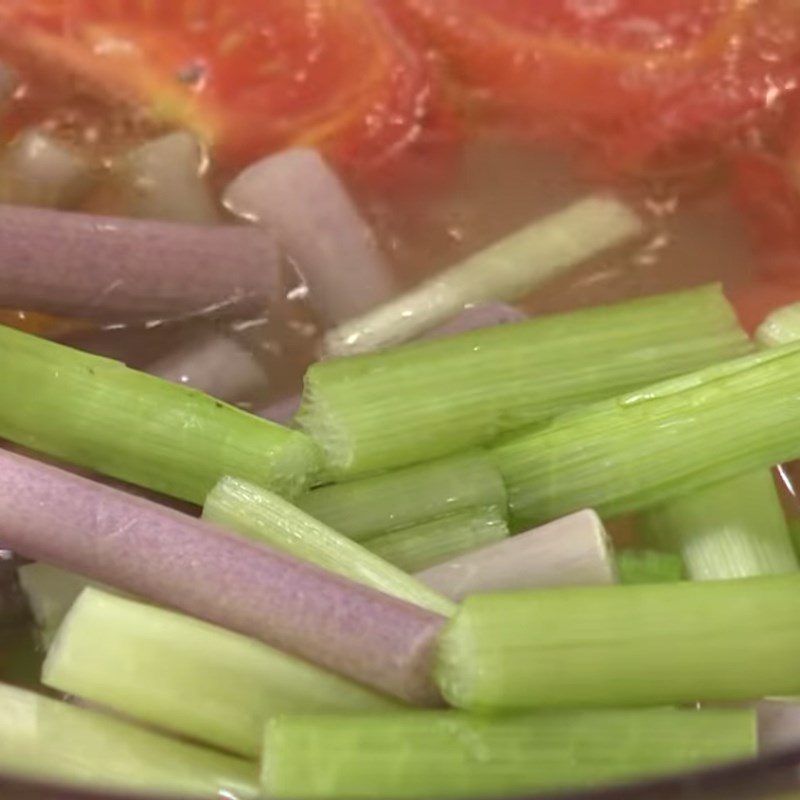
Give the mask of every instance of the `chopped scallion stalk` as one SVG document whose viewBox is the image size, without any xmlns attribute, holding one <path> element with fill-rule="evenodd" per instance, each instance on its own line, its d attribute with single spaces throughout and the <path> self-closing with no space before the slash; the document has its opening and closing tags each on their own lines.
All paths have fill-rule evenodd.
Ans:
<svg viewBox="0 0 800 800">
<path fill-rule="evenodd" d="M 521 708 L 650 706 L 707 701 L 732 701 L 800 692 L 800 574 L 723 581 L 571 588 L 478 595 L 468 597 L 441 637 L 437 675 L 444 697 L 454 706 L 471 710 L 516 710 Z"/>
<path fill-rule="evenodd" d="M 115 172 L 124 184 L 123 190 L 126 213 L 136 217 L 200 224 L 213 224 L 219 221 L 219 212 L 213 196 L 203 177 L 207 160 L 203 147 L 193 135 L 184 131 L 177 131 L 139 145 L 114 163 Z"/>
<path fill-rule="evenodd" d="M 379 536 L 365 542 L 365 547 L 390 563 L 409 573 L 419 572 L 480 548 L 507 539 L 509 532 L 505 517 L 505 507 L 488 506 L 462 510 L 453 514 Z"/>
<path fill-rule="evenodd" d="M 313 365 L 306 375 L 305 399 L 297 420 L 324 448 L 329 472 L 336 477 L 352 477 L 429 460 L 487 442 L 503 432 L 547 419 L 567 409 L 610 396 L 665 377 L 680 374 L 748 351 L 751 347 L 717 285 L 678 293 L 656 296 L 611 306 L 539 318 L 434 341 L 405 346 L 384 353 L 327 361 Z"/>
<path fill-rule="evenodd" d="M 223 478 L 209 494 L 203 512 L 204 519 L 258 541 L 266 543 L 300 558 L 378 590 L 444 615 L 452 615 L 456 608 L 451 602 L 398 568 L 284 500 L 274 493 L 235 478 Z"/>
<path fill-rule="evenodd" d="M 204 226 L 5 205 L 0 208 L 0 306 L 7 308 L 19 308 L 81 319 L 115 323 L 178 320 L 206 314 L 239 318 L 261 317 L 270 305 L 283 299 L 279 278 L 282 262 L 274 237 L 267 231 L 236 225 Z"/>
<path fill-rule="evenodd" d="M 252 763 L 191 744 L 181 742 L 105 715 L 23 690 L 0 684 L 0 767 L 5 773 L 42 780 L 65 781 L 93 789 L 110 789 L 172 794 L 209 799 L 220 796 L 244 798 L 259 798 L 256 769 Z"/>
<path fill-rule="evenodd" d="M 258 757 L 266 719 L 281 713 L 356 712 L 384 712 L 398 709 L 399 704 L 347 680 L 253 640 L 183 615 L 117 597 L 88 588 L 69 612 L 50 649 L 43 668 L 42 680 L 47 686 L 113 710 L 140 721 L 248 757 Z"/>
<path fill-rule="evenodd" d="M 42 563 L 35 563 L 22 566 L 18 569 L 19 581 L 32 613 L 41 640 L 45 647 L 49 646 L 58 628 L 74 603 L 84 589 L 93 584 L 81 575 Z"/>
<path fill-rule="evenodd" d="M 0 385 L 0 435 L 14 442 L 119 479 L 195 503 L 202 503 L 216 481 L 228 473 L 276 488 L 291 494 L 303 488 L 317 464 L 317 449 L 305 435 L 268 422 L 194 390 L 127 368 L 122 364 L 76 350 L 5 327 L 0 327 L 0 369 L 5 377 Z"/>
<path fill-rule="evenodd" d="M 673 499 L 668 503 L 650 510 L 644 515 L 643 524 L 646 538 L 660 548 L 678 553 L 685 564 L 688 577 L 693 580 L 714 580 L 791 572 L 799 569 L 775 483 L 769 470 L 761 469 Z"/>
<path fill-rule="evenodd" d="M 428 280 L 409 292 L 328 333 L 325 339 L 326 352 L 337 357 L 367 352 L 406 342 L 456 316 L 467 307 L 494 301 L 512 301 L 525 295 L 548 280 L 576 266 L 592 256 L 633 239 L 643 232 L 643 223 L 629 207 L 612 197 L 597 196 L 587 198 L 534 223 Z"/>
<path fill-rule="evenodd" d="M 518 527 L 536 524 L 584 507 L 594 507 L 604 519 L 644 509 L 751 471 L 800 456 L 800 407 L 795 399 L 800 390 L 800 345 L 786 345 L 720 364 L 563 415 L 547 425 L 509 437 L 492 451 L 508 487 L 512 519 Z"/>
<path fill-rule="evenodd" d="M 321 487 L 298 497 L 297 503 L 303 510 L 356 541 L 364 541 L 390 531 L 411 526 L 467 509 L 482 506 L 494 506 L 503 510 L 507 505 L 506 489 L 499 472 L 485 452 L 475 451 L 441 459 L 358 480 Z"/>
<path fill-rule="evenodd" d="M 445 618 L 231 533 L 200 520 L 38 462 L 0 449 L 0 531 L 5 545 L 23 557 L 60 566 L 150 602 L 175 609 L 267 643 L 381 691 L 418 705 L 442 703 L 431 676 L 434 644 Z"/>
<path fill-rule="evenodd" d="M 779 308 L 771 313 L 758 328 L 755 334 L 755 338 L 761 345 L 769 347 L 783 345 L 800 339 L 800 302 Z"/>
<path fill-rule="evenodd" d="M 93 166 L 83 157 L 45 132 L 34 129 L 23 133 L 6 147 L 0 158 L 0 203 L 55 208 L 64 208 L 75 204 L 92 185 Z"/>
<path fill-rule="evenodd" d="M 684 563 L 679 555 L 651 550 L 643 550 L 627 549 L 618 553 L 616 557 L 616 564 L 619 582 L 625 584 L 671 583 L 681 581 L 684 576 Z"/>
<path fill-rule="evenodd" d="M 262 765 L 262 786 L 267 796 L 275 799 L 346 800 L 389 798 L 499 797 L 612 783 L 756 755 L 755 713 L 747 710 L 654 710 L 585 711 L 485 717 L 449 711 L 400 713 L 371 718 L 360 716 L 300 716 L 276 718 L 267 724 Z"/>
<path fill-rule="evenodd" d="M 462 555 L 418 573 L 417 578 L 446 596 L 459 601 L 472 593 L 551 586 L 609 584 L 616 580 L 615 566 L 609 539 L 599 518 L 593 511 L 585 510 L 502 541 Z"/>
<path fill-rule="evenodd" d="M 225 190 L 223 202 L 234 213 L 273 230 L 308 287 L 310 301 L 326 326 L 337 325 L 389 299 L 395 290 L 391 269 L 379 248 L 374 235 L 341 181 L 316 150 L 297 146 L 267 157 L 246 168 Z"/>
<path fill-rule="evenodd" d="M 420 337 L 421 340 L 437 339 L 500 325 L 524 321 L 527 317 L 523 311 L 504 303 L 489 303 L 470 307 L 463 311 L 457 316 Z"/>
</svg>

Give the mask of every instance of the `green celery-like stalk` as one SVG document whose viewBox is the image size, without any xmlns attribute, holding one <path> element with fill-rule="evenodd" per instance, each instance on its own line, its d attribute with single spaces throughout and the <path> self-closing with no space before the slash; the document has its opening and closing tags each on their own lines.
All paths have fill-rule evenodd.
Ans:
<svg viewBox="0 0 800 800">
<path fill-rule="evenodd" d="M 0 768 L 6 774 L 77 784 L 94 789 L 139 791 L 210 799 L 219 796 L 255 799 L 260 796 L 255 764 L 195 745 L 181 742 L 105 715 L 19 689 L 0 684 Z"/>
<path fill-rule="evenodd" d="M 439 518 L 407 528 L 391 532 L 367 541 L 364 547 L 408 573 L 420 572 L 461 555 L 500 541 L 508 537 L 509 529 L 502 509 L 491 506 L 464 510 L 446 517 Z"/>
<path fill-rule="evenodd" d="M 223 478 L 209 494 L 202 514 L 206 520 L 235 531 L 249 538 L 266 543 L 300 558 L 379 590 L 446 616 L 452 616 L 456 606 L 443 596 L 423 584 L 396 566 L 326 525 L 272 492 L 236 478 Z"/>
<path fill-rule="evenodd" d="M 615 559 L 619 583 L 624 584 L 670 583 L 682 580 L 684 576 L 684 565 L 681 557 L 675 554 L 649 550 L 628 549 L 617 553 Z"/>
<path fill-rule="evenodd" d="M 318 450 L 304 434 L 273 424 L 197 391 L 127 368 L 121 363 L 95 356 L 6 327 L 0 327 L 0 436 L 30 448 L 132 483 L 200 505 L 217 480 L 230 473 L 274 488 L 282 493 L 299 493 L 307 484 L 311 473 L 318 467 Z"/>
<path fill-rule="evenodd" d="M 311 366 L 306 376 L 304 398 L 297 420 L 323 446 L 328 474 L 337 478 L 357 476 L 429 460 L 488 442 L 500 433 L 549 418 L 569 408 L 614 395 L 652 381 L 679 374 L 746 352 L 751 349 L 718 285 L 683 292 L 655 296 L 610 306 L 547 316 L 434 341 L 404 346 L 382 353 L 326 361 Z"/>
<path fill-rule="evenodd" d="M 406 293 L 329 332 L 324 339 L 325 350 L 329 355 L 345 356 L 383 348 L 411 340 L 462 312 L 465 308 L 492 301 L 510 301 L 523 296 L 548 280 L 574 267 L 591 256 L 640 236 L 644 230 L 643 222 L 630 207 L 611 196 L 589 196 L 534 223 L 479 252 Z"/>
<path fill-rule="evenodd" d="M 436 673 L 440 688 L 451 705 L 470 710 L 514 710 L 523 708 L 652 706 L 701 701 L 735 701 L 758 697 L 799 693 L 800 681 L 800 574 L 720 581 L 570 588 L 477 595 L 468 597 L 441 637 Z"/>
<path fill-rule="evenodd" d="M 309 514 L 356 541 L 364 541 L 390 531 L 407 527 L 466 509 L 482 506 L 495 506 L 500 509 L 507 508 L 507 496 L 502 476 L 483 450 L 456 455 L 366 478 L 322 487 L 305 494 L 296 500 L 297 505 Z"/>
<path fill-rule="evenodd" d="M 267 724 L 262 764 L 262 785 L 267 797 L 345 800 L 385 798 L 498 797 L 569 788 L 580 788 L 666 773 L 756 755 L 755 716 L 753 710 L 647 710 L 584 711 L 484 717 L 449 711 L 392 714 L 373 719 L 361 716 L 335 717 L 300 716 L 276 718 Z"/>
<path fill-rule="evenodd" d="M 778 493 L 770 471 L 764 468 L 679 497 L 647 512 L 641 521 L 645 536 L 661 548 L 679 553 L 686 564 L 688 576 L 694 580 L 722 579 L 791 572 L 799 567 Z M 800 305 L 782 307 L 771 314 L 756 333 L 756 340 L 763 346 L 779 346 L 800 339 Z"/>
<path fill-rule="evenodd" d="M 794 344 L 755 353 L 561 415 L 549 424 L 515 434 L 498 443 L 492 451 L 506 482 L 514 526 L 521 529 L 591 506 L 605 519 L 644 509 L 751 471 L 800 456 L 800 406 L 795 399 L 800 391 L 800 345 Z"/>
<path fill-rule="evenodd" d="M 44 563 L 34 563 L 18 567 L 19 582 L 32 613 L 42 645 L 48 647 L 67 613 L 84 589 L 93 585 L 99 588 L 105 588 L 91 582 L 82 576 Z"/>
<path fill-rule="evenodd" d="M 251 758 L 258 756 L 265 720 L 280 713 L 356 712 L 379 713 L 398 709 L 397 703 L 329 672 L 240 635 L 176 613 L 149 606 L 88 588 L 69 612 L 48 653 L 43 667 L 42 682 L 51 688 L 77 696 L 140 721 Z"/>
<path fill-rule="evenodd" d="M 688 577 L 693 580 L 711 580 L 784 573 L 798 570 L 798 563 L 773 477 L 768 469 L 761 469 L 673 499 L 668 503 L 650 510 L 642 517 L 644 536 L 659 547 L 679 553 L 685 564 Z"/>
<path fill-rule="evenodd" d="M 800 339 L 800 302 L 777 308 L 764 320 L 755 333 L 755 338 L 761 345 L 769 347 L 790 343 Z"/>
</svg>

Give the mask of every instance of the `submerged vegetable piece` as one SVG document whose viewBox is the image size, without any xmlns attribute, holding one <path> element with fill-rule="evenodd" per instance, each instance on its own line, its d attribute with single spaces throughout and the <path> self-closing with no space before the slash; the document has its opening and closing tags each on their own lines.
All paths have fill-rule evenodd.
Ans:
<svg viewBox="0 0 800 800">
<path fill-rule="evenodd" d="M 396 713 L 373 719 L 363 716 L 283 716 L 267 723 L 262 766 L 262 788 L 270 798 L 307 798 L 344 799 L 465 797 L 519 795 L 549 790 L 591 786 L 702 766 L 730 759 L 752 757 L 756 752 L 754 712 L 739 710 L 661 710 L 587 711 L 494 717 L 472 716 L 457 712 Z"/>
<path fill-rule="evenodd" d="M 425 461 L 490 441 L 502 432 L 546 419 L 570 407 L 600 399 L 659 378 L 679 374 L 746 351 L 751 347 L 717 285 L 677 293 L 655 296 L 610 306 L 543 317 L 430 342 L 409 345 L 381 353 L 333 360 L 313 365 L 306 374 L 304 402 L 297 419 L 325 450 L 326 468 L 332 477 L 352 477 Z"/>
<path fill-rule="evenodd" d="M 475 593 L 550 586 L 609 584 L 617 579 L 611 543 L 597 514 L 590 510 L 584 510 L 497 543 L 464 554 L 418 573 L 416 578 L 457 602 Z"/>
<path fill-rule="evenodd" d="M 350 579 L 441 614 L 449 616 L 456 610 L 452 603 L 420 583 L 390 562 L 373 553 L 269 491 L 242 480 L 224 477 L 209 494 L 203 510 L 203 518 L 259 542 L 263 542 Z"/>
<path fill-rule="evenodd" d="M 18 570 L 19 582 L 36 624 L 38 637 L 45 648 L 49 646 L 63 620 L 78 597 L 92 582 L 81 575 L 42 563 L 34 563 L 21 566 Z"/>
<path fill-rule="evenodd" d="M 222 201 L 231 211 L 273 232 L 307 287 L 310 302 L 324 325 L 330 327 L 340 324 L 388 300 L 396 289 L 389 262 L 381 252 L 375 237 L 342 183 L 316 150 L 308 148 L 292 148 L 252 164 L 227 187 Z"/>
<path fill-rule="evenodd" d="M 723 581 L 670 583 L 626 586 L 568 588 L 475 595 L 467 599 L 440 639 L 437 679 L 445 697 L 454 706 L 470 710 L 514 710 L 523 708 L 651 706 L 708 701 L 732 701 L 800 692 L 800 574 Z"/>
<path fill-rule="evenodd" d="M 378 350 L 414 339 L 474 305 L 496 301 L 512 301 L 523 297 L 536 288 L 593 256 L 640 236 L 644 230 L 643 222 L 634 211 L 614 197 L 595 196 L 586 198 L 533 223 L 425 281 L 418 286 L 359 318 L 350 321 L 327 334 L 323 343 L 326 353 L 333 356 L 342 356 Z"/>
<path fill-rule="evenodd" d="M 607 518 L 638 511 L 760 468 L 800 457 L 800 406 L 796 399 L 800 386 L 800 344 L 772 349 L 726 362 L 562 415 L 546 425 L 506 437 L 492 452 L 509 489 L 511 514 L 517 528 L 539 523 L 588 506 Z"/>
<path fill-rule="evenodd" d="M 648 511 L 642 522 L 648 540 L 660 548 L 678 553 L 685 564 L 688 577 L 693 580 L 713 580 L 792 572 L 799 568 L 776 486 L 769 469 L 762 469 L 676 498 L 668 503 Z"/>
<path fill-rule="evenodd" d="M 319 146 L 338 163 L 364 174 L 392 166 L 399 176 L 408 169 L 418 148 L 449 137 L 449 115 L 442 110 L 426 59 L 402 42 L 372 0 L 301 0 L 228 0 L 223 4 L 131 1 L 120 4 L 99 0 L 36 0 L 32 2 L 5 4 L 0 15 L 0 49 L 47 72 L 76 74 L 95 97 L 124 101 L 129 106 L 141 105 L 153 117 L 194 130 L 214 146 L 214 155 L 224 162 L 241 164 L 292 144 Z"/>
<path fill-rule="evenodd" d="M 149 366 L 147 372 L 160 378 L 199 390 L 215 397 L 233 402 L 262 393 L 268 387 L 268 378 L 264 368 L 250 351 L 229 336 L 209 332 L 182 348 L 175 350 Z"/>
<path fill-rule="evenodd" d="M 450 320 L 424 334 L 420 339 L 437 339 L 500 325 L 524 321 L 528 317 L 524 312 L 509 304 L 498 302 L 490 302 L 469 307 Z"/>
<path fill-rule="evenodd" d="M 461 511 L 483 506 L 497 507 L 505 517 L 507 505 L 507 493 L 499 471 L 484 451 L 474 451 L 447 457 L 359 480 L 324 486 L 300 496 L 295 503 L 309 514 L 356 541 L 367 541 L 390 531 L 413 526 Z"/>
<path fill-rule="evenodd" d="M 50 649 L 43 668 L 42 681 L 47 686 L 168 731 L 250 758 L 259 756 L 265 722 L 274 715 L 286 713 L 374 713 L 398 710 L 398 704 L 365 688 L 253 640 L 179 614 L 87 589 L 73 606 Z"/>
<path fill-rule="evenodd" d="M 618 553 L 615 560 L 620 583 L 624 585 L 629 584 L 670 583 L 681 581 L 684 576 L 684 565 L 680 556 L 670 553 L 648 550 L 627 549 Z"/>
<path fill-rule="evenodd" d="M 94 166 L 89 159 L 79 154 L 44 131 L 33 129 L 24 132 L 4 149 L 0 158 L 0 201 L 5 204 L 28 205 L 41 207 L 64 208 L 74 206 L 92 185 Z"/>
<path fill-rule="evenodd" d="M 303 490 L 316 467 L 318 456 L 314 444 L 300 432 L 282 428 L 197 391 L 128 368 L 121 364 L 0 326 L 0 369 L 5 377 L 0 386 L 0 436 L 30 448 L 119 479 L 200 505 L 219 478 L 229 474 L 251 479 L 289 494 Z"/>
<path fill-rule="evenodd" d="M 5 773 L 50 781 L 65 781 L 93 789 L 100 788 L 158 793 L 178 793 L 189 797 L 209 799 L 223 795 L 246 799 L 259 797 L 255 768 L 251 763 L 192 744 L 181 742 L 105 715 L 23 690 L 0 684 L 0 767 Z"/>
<path fill-rule="evenodd" d="M 199 142 L 189 132 L 179 131 L 144 143 L 113 162 L 114 176 L 119 183 L 126 213 L 136 217 L 200 224 L 213 224 L 219 222 L 220 216 L 216 201 L 203 177 L 208 165 L 207 155 Z"/>
<path fill-rule="evenodd" d="M 294 418 L 301 405 L 301 397 L 298 395 L 291 395 L 255 412 L 258 416 L 281 425 L 290 426 L 293 424 Z"/>
<path fill-rule="evenodd" d="M 199 226 L 149 220 L 127 219 L 42 209 L 0 206 L 0 305 L 92 320 L 119 322 L 153 322 L 201 315 L 261 317 L 278 293 L 280 260 L 274 238 L 267 232 L 238 226 Z"/>
<path fill-rule="evenodd" d="M 450 65 L 456 82 L 470 93 L 466 99 L 502 125 L 509 123 L 527 136 L 583 145 L 613 167 L 637 168 L 666 161 L 669 165 L 716 155 L 715 149 L 737 132 L 764 119 L 779 100 L 794 88 L 800 48 L 797 7 L 779 0 L 752 3 L 747 0 L 634 0 L 589 5 L 563 0 L 540 0 L 530 3 L 502 0 L 388 0 L 387 4 L 405 24 L 409 33 L 436 47 Z"/>
<path fill-rule="evenodd" d="M 5 545 L 22 556 L 62 567 L 159 605 L 167 606 L 267 643 L 416 705 L 441 703 L 430 676 L 432 649 L 444 618 L 328 572 L 185 515 L 17 455 L 0 451 L 0 536 Z"/>
<path fill-rule="evenodd" d="M 501 509 L 489 506 L 464 510 L 408 528 L 390 532 L 369 540 L 364 544 L 370 551 L 403 570 L 410 573 L 428 569 L 463 554 L 506 539 L 509 535 L 505 506 Z"/>
</svg>

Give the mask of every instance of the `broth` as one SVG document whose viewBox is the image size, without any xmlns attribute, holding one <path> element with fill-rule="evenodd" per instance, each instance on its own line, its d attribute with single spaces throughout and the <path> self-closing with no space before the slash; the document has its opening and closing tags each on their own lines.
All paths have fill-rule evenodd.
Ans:
<svg viewBox="0 0 800 800">
<path fill-rule="evenodd" d="M 591 192 L 608 190 L 626 199 L 646 220 L 648 232 L 645 240 L 582 264 L 520 300 L 518 306 L 532 315 L 566 311 L 719 281 L 731 295 L 760 279 L 763 268 L 732 195 L 730 171 L 703 163 L 657 173 L 647 170 L 620 173 L 594 169 L 583 157 L 553 141 L 533 141 L 499 129 L 471 129 L 443 177 L 437 153 L 421 159 L 423 177 L 399 191 L 393 184 L 366 181 L 339 165 L 337 170 L 378 238 L 400 289 L 407 289 L 537 219 Z M 287 264 L 286 296 L 257 318 L 230 321 L 214 317 L 131 325 L 121 321 L 101 327 L 44 322 L 46 336 L 144 368 L 164 354 L 210 330 L 227 334 L 253 352 L 269 376 L 269 388 L 230 398 L 245 409 L 259 409 L 299 391 L 306 368 L 316 359 L 323 331 L 309 295 L 297 273 Z M 128 109 L 114 110 L 77 90 L 64 101 L 62 92 L 35 77 L 20 86 L 6 115 L 11 135 L 32 123 L 75 148 L 94 165 L 94 186 L 76 206 L 76 210 L 123 216 L 129 213 L 123 193 L 112 178 L 109 164 L 121 154 L 173 127 L 133 117 Z M 28 622 L 0 629 L 0 680 L 35 687 L 42 659 Z M 240 168 L 214 160 L 213 152 L 203 178 L 217 198 Z M 629 545 L 638 541 L 635 517 L 609 521 L 609 531 L 617 544 Z M 791 516 L 800 514 L 793 485 L 797 471 L 791 464 L 781 475 L 782 497 Z M 4 320 L 30 330 L 39 316 L 6 308 Z M 761 133 L 760 127 L 745 132 L 737 131 L 719 147 L 722 153 Z M 220 224 L 242 224 L 219 204 Z M 0 38 L 0 61 L 5 56 Z"/>
</svg>

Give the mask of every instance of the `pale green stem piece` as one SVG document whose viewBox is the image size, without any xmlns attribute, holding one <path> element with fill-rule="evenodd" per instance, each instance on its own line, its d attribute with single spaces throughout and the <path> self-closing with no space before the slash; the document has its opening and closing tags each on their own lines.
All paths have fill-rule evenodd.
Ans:
<svg viewBox="0 0 800 800">
<path fill-rule="evenodd" d="M 419 798 L 526 796 L 544 791 L 584 788 L 683 770 L 756 755 L 755 713 L 748 710 L 714 710 L 704 711 L 661 709 L 563 712 L 491 717 L 444 711 L 394 714 L 372 719 L 361 716 L 317 717 L 281 717 L 267 725 L 262 764 L 262 785 L 267 796 L 278 799 L 337 800 Z"/>
<path fill-rule="evenodd" d="M 208 496 L 203 513 L 204 519 L 260 542 L 264 542 L 276 548 L 378 590 L 449 617 L 455 610 L 453 603 L 391 563 L 319 521 L 274 493 L 241 480 L 226 478 L 221 480 Z"/>
<path fill-rule="evenodd" d="M 0 769 L 7 774 L 61 783 L 65 782 L 96 790 L 123 790 L 209 799 L 224 796 L 248 800 L 260 797 L 255 764 L 192 744 L 182 742 L 106 715 L 5 685 L 0 684 Z M 85 660 L 92 659 L 90 649 Z"/>
<path fill-rule="evenodd" d="M 184 615 L 148 606 L 88 588 L 71 608 L 51 647 L 43 668 L 43 684 L 166 730 L 248 757 L 258 757 L 264 722 L 275 714 L 307 712 L 384 712 L 398 709 L 397 703 L 336 675 L 250 639 Z"/>
</svg>

